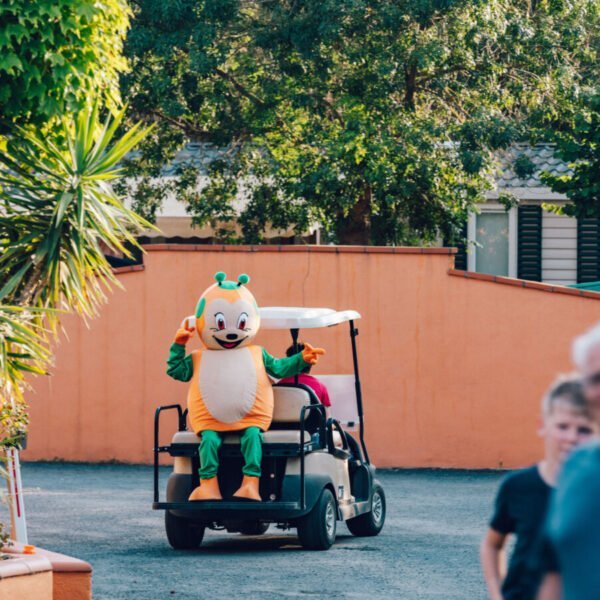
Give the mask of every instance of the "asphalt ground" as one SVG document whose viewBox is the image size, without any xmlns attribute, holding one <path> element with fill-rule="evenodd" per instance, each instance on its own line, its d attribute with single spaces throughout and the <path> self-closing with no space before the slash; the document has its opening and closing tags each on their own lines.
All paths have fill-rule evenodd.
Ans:
<svg viewBox="0 0 600 600">
<path fill-rule="evenodd" d="M 266 600 L 288 598 L 368 598 L 469 600 L 486 598 L 478 558 L 478 545 L 492 507 L 494 494 L 502 474 L 497 472 L 418 470 L 390 470 L 377 473 L 387 495 L 387 520 L 379 537 L 354 538 L 340 522 L 336 544 L 326 552 L 307 551 L 301 548 L 293 530 L 284 532 L 272 526 L 265 535 L 252 537 L 208 530 L 200 549 L 192 552 L 171 550 L 165 537 L 162 511 L 152 511 L 152 467 L 135 465 L 48 463 L 24 463 L 22 471 L 30 543 L 89 561 L 93 567 L 93 600 L 140 600 L 242 598 Z M 7 521 L 7 506 L 0 507 L 0 519 Z M 161 480 L 166 480 L 168 469 L 161 469 Z"/>
</svg>

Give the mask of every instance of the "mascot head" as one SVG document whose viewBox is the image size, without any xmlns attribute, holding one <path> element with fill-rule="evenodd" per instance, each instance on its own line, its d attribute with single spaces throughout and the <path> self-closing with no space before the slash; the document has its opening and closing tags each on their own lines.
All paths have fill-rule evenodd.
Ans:
<svg viewBox="0 0 600 600">
<path fill-rule="evenodd" d="M 260 327 L 260 317 L 257 304 L 253 295 L 245 286 L 249 281 L 248 275 L 239 275 L 237 282 L 227 281 L 225 272 L 217 272 L 214 277 L 217 282 L 209 287 L 200 297 L 196 310 L 196 328 L 200 337 L 207 348 L 213 350 L 229 350 L 249 345 Z"/>
</svg>

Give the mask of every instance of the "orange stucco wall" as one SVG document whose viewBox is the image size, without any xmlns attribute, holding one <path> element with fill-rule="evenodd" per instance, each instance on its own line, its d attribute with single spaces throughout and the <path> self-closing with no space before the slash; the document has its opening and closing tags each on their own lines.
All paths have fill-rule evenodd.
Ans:
<svg viewBox="0 0 600 600">
<path fill-rule="evenodd" d="M 593 294 L 583 297 L 533 289 L 449 275 L 453 260 L 449 251 L 379 250 L 292 247 L 279 251 L 277 247 L 251 249 L 215 246 L 190 249 L 167 247 L 150 251 L 145 258 L 145 270 L 119 275 L 125 289 L 115 291 L 100 317 L 88 325 L 71 316 L 64 321 L 68 338 L 59 342 L 53 376 L 35 380 L 35 393 L 30 395 L 31 423 L 26 460 L 49 459 L 152 462 L 153 411 L 158 405 L 185 401 L 187 386 L 165 376 L 165 361 L 170 343 L 182 317 L 193 313 L 198 298 L 218 269 L 233 277 L 244 271 L 252 276 L 250 286 L 260 305 L 298 305 L 356 309 L 364 316 L 360 323 L 359 352 L 366 416 L 366 437 L 372 460 L 379 466 L 492 468 L 520 466 L 536 459 L 542 450 L 535 431 L 540 397 L 556 373 L 570 369 L 570 340 L 600 317 L 600 304 Z M 306 332 L 301 337 L 328 350 L 318 369 L 320 373 L 351 373 L 351 357 L 346 327 Z M 274 355 L 282 355 L 288 343 L 288 333 L 261 331 L 256 339 Z"/>
</svg>

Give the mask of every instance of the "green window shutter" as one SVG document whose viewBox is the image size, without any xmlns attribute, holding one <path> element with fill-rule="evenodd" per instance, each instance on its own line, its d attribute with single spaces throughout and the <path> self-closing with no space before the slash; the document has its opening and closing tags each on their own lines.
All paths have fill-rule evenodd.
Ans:
<svg viewBox="0 0 600 600">
<path fill-rule="evenodd" d="M 461 230 L 461 238 L 453 240 L 446 238 L 444 240 L 444 246 L 449 247 L 456 247 L 458 251 L 454 258 L 454 268 L 458 270 L 467 270 L 467 223 L 465 222 Z"/>
<path fill-rule="evenodd" d="M 600 281 L 600 219 L 595 217 L 578 219 L 577 230 L 577 282 L 581 283 Z"/>
<path fill-rule="evenodd" d="M 517 264 L 518 278 L 536 281 L 541 281 L 542 277 L 542 210 L 541 206 L 531 205 L 524 205 L 518 207 L 518 253 Z"/>
</svg>

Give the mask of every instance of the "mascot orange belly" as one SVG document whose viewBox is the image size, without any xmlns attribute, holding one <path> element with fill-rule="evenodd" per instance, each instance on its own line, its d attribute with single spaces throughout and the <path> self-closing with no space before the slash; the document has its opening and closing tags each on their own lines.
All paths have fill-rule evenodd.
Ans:
<svg viewBox="0 0 600 600">
<path fill-rule="evenodd" d="M 264 365 L 262 348 L 256 344 L 227 351 L 204 349 L 192 353 L 194 372 L 189 389 L 187 402 L 188 406 L 190 423 L 195 434 L 207 429 L 222 432 L 239 430 L 254 426 L 258 427 L 263 431 L 267 430 L 271 423 L 273 412 L 273 390 Z"/>
</svg>

